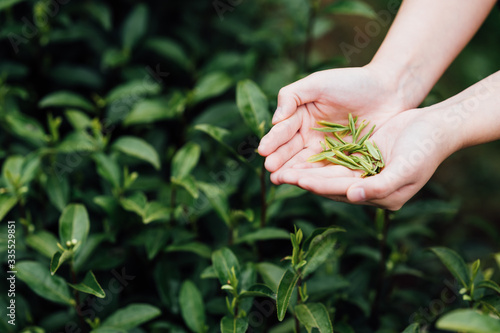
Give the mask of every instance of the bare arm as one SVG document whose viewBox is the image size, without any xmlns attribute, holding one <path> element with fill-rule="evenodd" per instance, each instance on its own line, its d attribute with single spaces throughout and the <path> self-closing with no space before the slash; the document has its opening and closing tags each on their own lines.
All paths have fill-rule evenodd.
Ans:
<svg viewBox="0 0 500 333">
<path fill-rule="evenodd" d="M 395 87 L 402 98 L 405 105 L 409 107 L 415 107 L 419 105 L 442 74 L 470 40 L 488 15 L 496 1 L 492 0 L 480 0 L 476 1 L 464 0 L 404 0 L 402 5 L 384 41 L 369 66 L 377 68 L 393 78 Z"/>
</svg>

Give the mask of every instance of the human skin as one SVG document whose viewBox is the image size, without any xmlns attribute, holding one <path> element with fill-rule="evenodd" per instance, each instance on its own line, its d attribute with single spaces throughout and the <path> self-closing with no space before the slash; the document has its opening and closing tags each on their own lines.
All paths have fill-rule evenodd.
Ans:
<svg viewBox="0 0 500 333">
<path fill-rule="evenodd" d="M 376 142 L 382 152 L 386 166 L 380 174 L 361 179 L 361 171 L 355 171 L 325 162 L 310 163 L 305 161 L 279 173 L 277 182 L 292 184 L 333 200 L 359 204 L 368 204 L 393 210 L 397 210 L 422 188 L 442 162 L 451 154 L 465 147 L 500 139 L 500 72 L 497 72 L 457 95 L 438 104 L 425 108 L 403 111 L 385 122 L 370 139 Z"/>
<path fill-rule="evenodd" d="M 476 2 L 462 0 L 405 0 L 385 40 L 370 64 L 360 68 L 337 69 L 318 72 L 281 89 L 278 98 L 278 107 L 273 118 L 274 126 L 259 144 L 259 154 L 266 156 L 265 167 L 271 174 L 271 181 L 275 184 L 287 183 L 297 185 L 335 200 L 372 204 L 392 209 L 397 209 L 422 187 L 432 174 L 420 180 L 406 190 L 394 190 L 400 183 L 384 181 L 386 189 L 380 188 L 376 191 L 387 196 L 391 189 L 399 193 L 393 204 L 388 200 L 380 201 L 381 194 L 372 196 L 368 185 L 377 177 L 370 177 L 365 180 L 366 187 L 364 197 L 359 189 L 365 185 L 354 185 L 353 172 L 343 167 L 332 166 L 336 172 L 328 175 L 346 183 L 327 189 L 307 186 L 304 180 L 300 183 L 288 173 L 287 178 L 282 175 L 290 169 L 309 169 L 301 177 L 306 177 L 310 183 L 315 176 L 319 182 L 326 168 L 306 167 L 305 160 L 321 149 L 318 143 L 323 137 L 322 133 L 312 130 L 319 119 L 346 124 L 348 112 L 377 125 L 373 138 L 379 146 L 384 156 L 388 157 L 385 168 L 381 175 L 390 175 L 396 166 L 396 157 L 392 151 L 403 151 L 378 142 L 395 142 L 402 128 L 407 128 L 409 119 L 419 119 L 418 123 L 425 122 L 427 113 L 413 109 L 420 104 L 440 76 L 475 33 L 495 3 L 493 0 L 481 0 L 482 7 Z M 448 155 L 442 157 L 435 168 Z M 391 153 L 386 152 L 390 147 Z"/>
</svg>

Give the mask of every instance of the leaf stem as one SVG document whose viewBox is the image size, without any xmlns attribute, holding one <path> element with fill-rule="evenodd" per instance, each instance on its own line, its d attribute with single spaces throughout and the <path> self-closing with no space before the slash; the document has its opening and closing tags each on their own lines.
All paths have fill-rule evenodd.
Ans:
<svg viewBox="0 0 500 333">
<path fill-rule="evenodd" d="M 80 306 L 80 298 L 78 290 L 74 289 L 74 294 L 76 302 L 75 308 L 79 319 L 81 331 L 85 333 L 87 332 L 85 322 Z M 73 262 L 71 262 L 70 267 L 71 275 L 72 279 L 72 283 L 76 285 L 77 284 L 76 273 L 73 266 Z"/>
</svg>

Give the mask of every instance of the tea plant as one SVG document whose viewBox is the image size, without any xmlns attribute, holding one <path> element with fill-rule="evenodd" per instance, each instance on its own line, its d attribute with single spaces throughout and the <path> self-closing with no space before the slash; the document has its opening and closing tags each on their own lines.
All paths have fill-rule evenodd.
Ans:
<svg viewBox="0 0 500 333">
<path fill-rule="evenodd" d="M 370 207 L 353 206 L 321 198 L 294 186 L 272 186 L 256 148 L 261 137 L 269 130 L 279 88 L 313 71 L 349 65 L 343 55 L 322 54 L 322 45 L 345 26 L 346 17 L 371 26 L 378 21 L 377 11 L 363 1 L 274 0 L 270 1 L 77 1 L 13 0 L 0 2 L 0 164 L 0 250 L 4 272 L 0 297 L 0 332 L 276 332 L 435 332 L 445 329 L 467 332 L 497 332 L 499 311 L 496 261 L 500 236 L 491 216 L 470 213 L 467 202 L 432 182 L 416 199 L 397 212 L 386 212 Z M 469 266 L 446 246 L 481 262 Z M 439 258 L 452 273 L 460 287 L 448 282 Z M 487 152 L 487 167 L 495 155 Z"/>
</svg>

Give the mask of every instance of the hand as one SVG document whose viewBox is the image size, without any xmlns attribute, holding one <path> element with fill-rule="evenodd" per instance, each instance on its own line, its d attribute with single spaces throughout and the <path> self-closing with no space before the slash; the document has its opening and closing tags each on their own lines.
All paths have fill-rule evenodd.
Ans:
<svg viewBox="0 0 500 333">
<path fill-rule="evenodd" d="M 318 72 L 281 89 L 278 98 L 278 107 L 273 119 L 274 126 L 267 135 L 262 138 L 259 148 L 259 154 L 267 156 L 265 164 L 266 169 L 271 172 L 271 181 L 279 185 L 279 173 L 303 161 L 320 150 L 319 141 L 323 139 L 323 134 L 310 128 L 318 126 L 316 122 L 322 120 L 346 124 L 349 113 L 379 126 L 396 114 L 408 108 L 404 101 L 397 85 L 389 81 L 387 71 L 373 65 L 369 65 L 361 68 L 336 69 Z"/>
<path fill-rule="evenodd" d="M 397 115 L 383 124 L 370 140 L 376 142 L 382 153 L 386 165 L 380 174 L 365 178 L 360 178 L 361 172 L 352 170 L 326 162 L 296 164 L 280 173 L 276 182 L 295 185 L 319 195 L 324 196 L 333 200 L 359 204 L 369 204 L 393 210 L 397 210 L 424 186 L 441 162 L 452 153 L 460 148 L 459 140 L 446 125 L 440 112 L 429 108 L 408 110 Z"/>
</svg>

